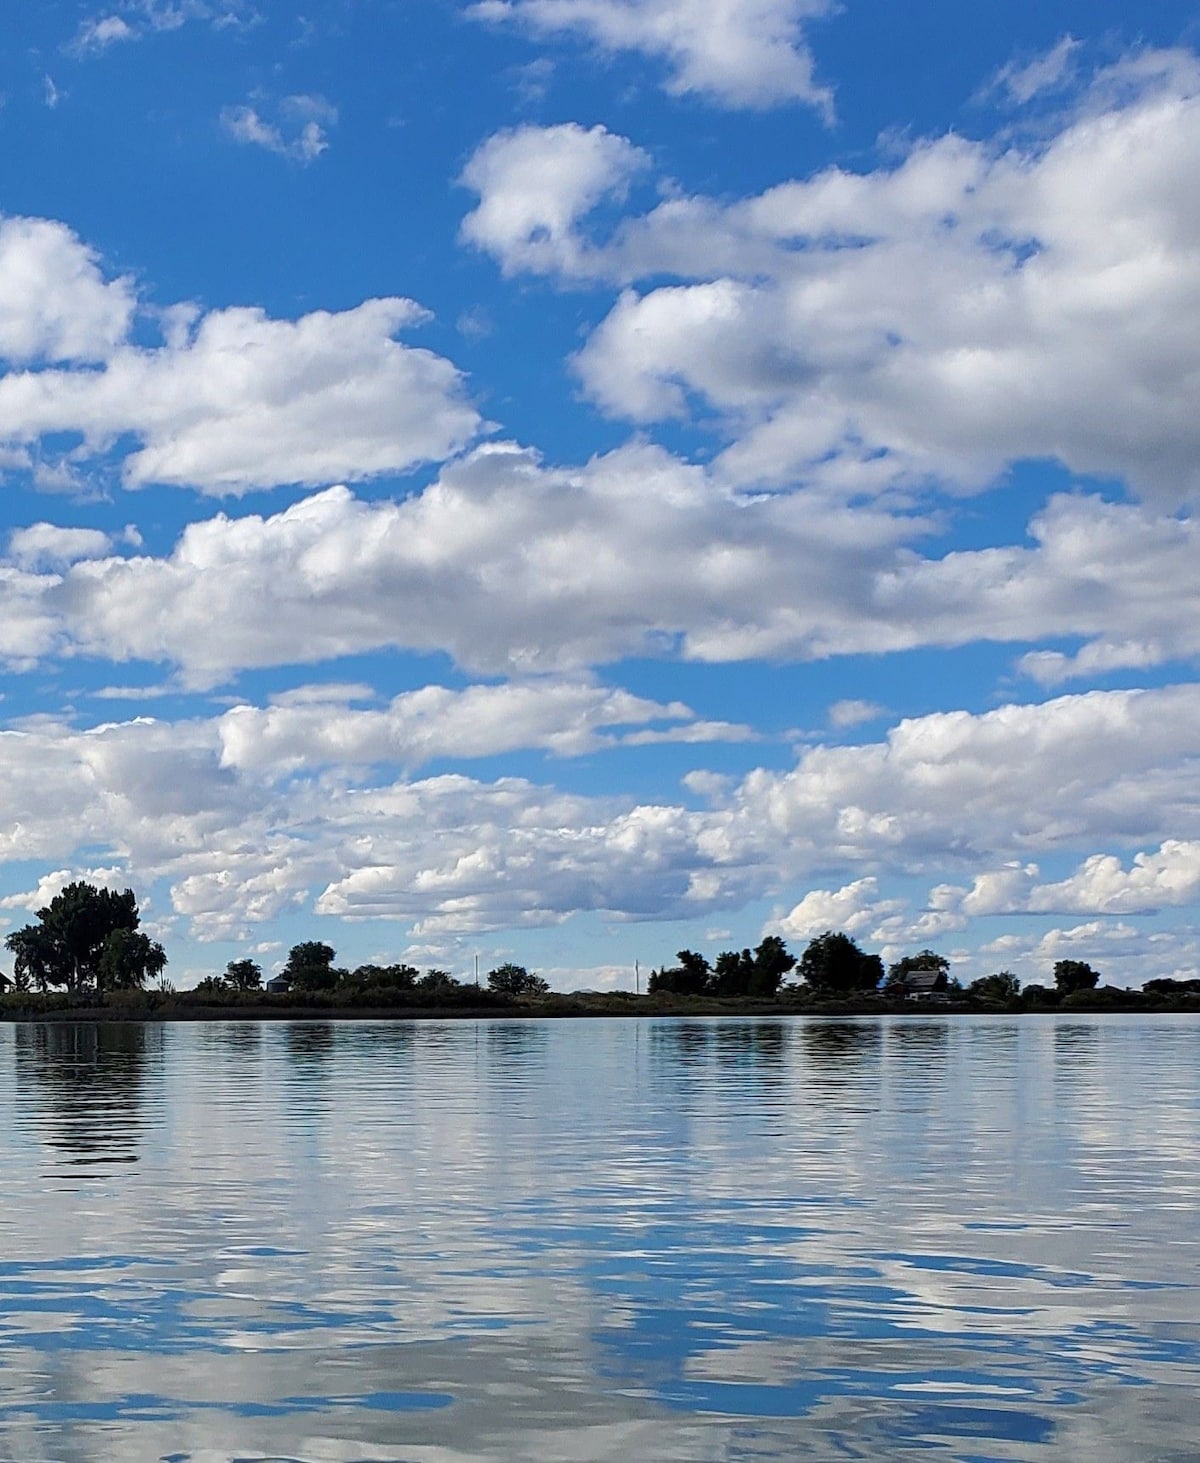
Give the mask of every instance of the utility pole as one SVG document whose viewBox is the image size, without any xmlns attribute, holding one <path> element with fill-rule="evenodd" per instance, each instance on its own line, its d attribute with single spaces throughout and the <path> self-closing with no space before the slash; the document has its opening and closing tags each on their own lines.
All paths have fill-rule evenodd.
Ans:
<svg viewBox="0 0 1200 1463">
<path fill-rule="evenodd" d="M 474 958 L 475 982 L 477 990 L 479 989 L 479 958 L 477 953 Z"/>
<path fill-rule="evenodd" d="M 635 959 L 635 993 L 640 997 L 640 963 Z"/>
</svg>

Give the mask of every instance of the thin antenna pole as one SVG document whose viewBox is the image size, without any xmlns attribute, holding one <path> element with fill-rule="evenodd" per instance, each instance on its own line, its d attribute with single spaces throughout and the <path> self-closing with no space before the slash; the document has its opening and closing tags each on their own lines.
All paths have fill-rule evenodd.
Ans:
<svg viewBox="0 0 1200 1463">
<path fill-rule="evenodd" d="M 635 959 L 635 993 L 640 997 L 640 963 Z"/>
<path fill-rule="evenodd" d="M 477 990 L 479 989 L 479 958 L 477 953 L 474 958 L 475 982 Z"/>
</svg>

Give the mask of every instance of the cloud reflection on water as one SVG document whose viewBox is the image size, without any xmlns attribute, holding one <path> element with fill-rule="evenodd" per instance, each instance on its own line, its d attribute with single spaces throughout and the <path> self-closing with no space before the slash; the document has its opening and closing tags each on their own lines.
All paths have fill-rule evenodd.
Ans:
<svg viewBox="0 0 1200 1463">
<path fill-rule="evenodd" d="M 1165 1459 L 1200 1425 L 1194 1207 L 1200 1188 L 1200 1032 L 1182 1022 L 947 1021 L 916 1020 L 228 1025 L 160 1028 L 22 1027 L 0 1032 L 0 1099 L 14 1117 L 0 1141 L 10 1198 L 0 1213 L 0 1328 L 7 1362 L 0 1383 L 0 1439 L 21 1459 L 189 1458 L 585 1459 L 882 1458 L 936 1450 L 948 1458 L 1129 1458 L 1127 1415 Z M 65 1155 L 100 1157 L 73 1207 L 58 1188 Z M 1149 1066 L 1172 1085 L 1170 1110 L 1133 1080 Z"/>
</svg>

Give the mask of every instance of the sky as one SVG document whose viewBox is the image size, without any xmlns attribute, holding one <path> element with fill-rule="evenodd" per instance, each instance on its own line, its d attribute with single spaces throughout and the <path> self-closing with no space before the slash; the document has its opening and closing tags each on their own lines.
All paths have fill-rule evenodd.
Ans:
<svg viewBox="0 0 1200 1463">
<path fill-rule="evenodd" d="M 685 946 L 706 953 L 841 928 L 888 960 L 932 946 L 964 981 L 1004 968 L 1046 983 L 1058 958 L 1087 959 L 1114 985 L 1200 973 L 1200 327 L 1200 5 L 1054 0 L 986 7 L 912 0 L 328 0 L 307 10 L 272 0 L 47 0 L 4 7 L 0 36 L 0 929 L 19 928 L 70 879 L 133 889 L 181 987 L 246 956 L 274 969 L 297 940 L 324 939 L 344 964 L 401 960 L 467 975 L 511 958 L 563 988 L 623 988 Z"/>
</svg>

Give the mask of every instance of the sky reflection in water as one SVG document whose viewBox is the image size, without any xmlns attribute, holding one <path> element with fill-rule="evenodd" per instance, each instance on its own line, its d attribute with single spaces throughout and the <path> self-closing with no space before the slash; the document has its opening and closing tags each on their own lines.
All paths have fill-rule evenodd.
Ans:
<svg viewBox="0 0 1200 1463">
<path fill-rule="evenodd" d="M 0 1031 L 4 1203 L 0 1208 L 0 1458 L 30 1460 L 287 1458 L 321 1460 L 884 1458 L 929 1453 L 951 1460 L 1193 1458 L 1200 1427 L 1200 1225 L 1200 1023 L 1184 1018 L 915 1020 L 743 1021 L 15 1027 Z"/>
</svg>

